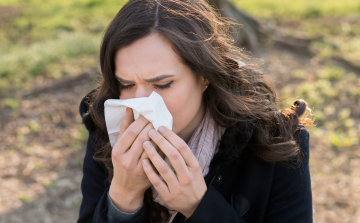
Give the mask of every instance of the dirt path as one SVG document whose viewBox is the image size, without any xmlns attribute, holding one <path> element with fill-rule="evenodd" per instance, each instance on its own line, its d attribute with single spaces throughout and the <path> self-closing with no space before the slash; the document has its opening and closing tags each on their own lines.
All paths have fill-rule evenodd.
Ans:
<svg viewBox="0 0 360 223">
<path fill-rule="evenodd" d="M 0 190 L 0 222 L 75 222 L 78 216 L 78 211 L 81 200 L 80 184 L 82 176 L 82 161 L 85 153 L 83 142 L 86 133 L 82 127 L 78 107 L 82 98 L 91 88 L 91 76 L 82 75 L 82 79 L 74 79 L 71 84 L 60 87 L 54 87 L 52 91 L 47 88 L 46 94 L 35 94 L 23 100 L 17 114 L 8 115 L 8 120 L 2 120 L 1 133 L 3 139 L 0 143 L 0 175 L 1 179 Z M 11 111 L 6 109 L 4 113 Z"/>
</svg>

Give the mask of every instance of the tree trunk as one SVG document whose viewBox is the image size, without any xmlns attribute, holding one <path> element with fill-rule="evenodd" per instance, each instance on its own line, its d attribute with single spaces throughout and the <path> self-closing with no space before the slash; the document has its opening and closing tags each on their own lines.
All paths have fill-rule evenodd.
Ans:
<svg viewBox="0 0 360 223">
<path fill-rule="evenodd" d="M 221 16 L 226 17 L 230 17 L 243 26 L 239 29 L 232 33 L 235 41 L 235 45 L 245 49 L 245 51 L 250 51 L 250 53 L 257 57 L 260 57 L 264 47 L 268 48 L 273 46 L 282 47 L 295 52 L 303 52 L 312 55 L 312 53 L 309 48 L 311 41 L 323 41 L 321 36 L 310 39 L 305 39 L 288 36 L 284 35 L 280 33 L 276 30 L 264 25 L 260 23 L 255 19 L 243 11 L 236 8 L 232 3 L 227 0 L 207 0 L 209 4 L 220 11 Z"/>
<path fill-rule="evenodd" d="M 254 55 L 259 56 L 261 52 L 263 47 L 273 45 L 274 43 L 267 30 L 255 19 L 244 12 L 236 8 L 232 3 L 227 0 L 206 0 L 215 8 L 220 9 L 221 16 L 225 17 L 229 17 L 236 20 L 236 22 L 243 25 L 240 29 L 232 33 L 235 40 L 235 45 L 246 49 L 244 50 L 249 51 Z"/>
</svg>

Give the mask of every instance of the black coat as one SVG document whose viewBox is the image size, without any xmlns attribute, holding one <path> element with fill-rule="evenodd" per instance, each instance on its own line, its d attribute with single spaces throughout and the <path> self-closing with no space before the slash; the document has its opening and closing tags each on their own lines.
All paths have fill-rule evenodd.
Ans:
<svg viewBox="0 0 360 223">
<path fill-rule="evenodd" d="M 184 221 L 185 217 L 179 212 L 174 219 L 172 223 L 245 223 L 270 222 L 279 223 L 312 222 L 312 197 L 309 167 L 309 132 L 301 125 L 294 135 L 296 141 L 303 152 L 303 162 L 301 166 L 295 166 L 295 160 L 289 161 L 291 165 L 269 164 L 253 155 L 247 145 L 253 133 L 253 127 L 245 123 L 238 123 L 232 127 L 227 128 L 221 139 L 219 151 L 212 160 L 209 173 L 205 177 L 207 191 L 192 216 Z M 81 189 L 83 196 L 78 223 L 91 222 L 107 222 L 107 192 L 110 186 L 108 180 L 107 171 L 103 163 L 97 162 L 92 158 L 97 149 L 94 143 L 94 138 L 92 134 L 96 127 L 88 113 L 88 108 L 84 102 L 86 95 L 80 103 L 80 114 L 89 134 L 83 166 L 83 177 L 81 185 Z M 146 201 L 142 212 L 135 220 L 127 221 L 121 223 L 150 223 L 147 213 Z"/>
</svg>

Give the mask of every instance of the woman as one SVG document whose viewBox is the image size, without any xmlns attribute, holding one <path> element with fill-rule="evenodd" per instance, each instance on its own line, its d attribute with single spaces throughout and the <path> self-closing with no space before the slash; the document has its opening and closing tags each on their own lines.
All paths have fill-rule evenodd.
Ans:
<svg viewBox="0 0 360 223">
<path fill-rule="evenodd" d="M 264 79 L 254 66 L 243 64 L 248 60 L 235 45 L 228 32 L 233 23 L 221 17 L 204 0 L 130 0 L 121 9 L 109 25 L 104 36 L 100 53 L 102 79 L 98 87 L 84 97 L 80 105 L 80 113 L 89 135 L 84 163 L 84 174 L 81 187 L 83 196 L 78 222 L 232 222 L 312 222 L 312 200 L 309 167 L 309 132 L 303 127 L 314 122 L 306 117 L 300 118 L 308 107 L 304 101 L 298 100 L 289 108 L 278 110 L 276 103 L 278 99 L 273 88 Z M 156 131 L 150 122 L 141 116 L 135 121 L 131 109 L 127 109 L 118 139 L 113 149 L 109 143 L 104 116 L 104 102 L 108 99 L 126 99 L 150 96 L 153 90 L 160 94 L 173 117 L 173 129 L 160 128 Z M 172 168 L 164 161 L 165 155 L 169 158 Z"/>
</svg>

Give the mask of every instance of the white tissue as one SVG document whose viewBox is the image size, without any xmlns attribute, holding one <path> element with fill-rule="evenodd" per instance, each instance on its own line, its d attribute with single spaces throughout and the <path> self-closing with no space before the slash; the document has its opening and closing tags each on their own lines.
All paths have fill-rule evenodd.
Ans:
<svg viewBox="0 0 360 223">
<path fill-rule="evenodd" d="M 164 126 L 172 130 L 173 120 L 171 113 L 168 110 L 161 96 L 157 93 L 154 90 L 149 97 L 144 97 L 128 99 L 110 99 L 106 100 L 104 104 L 105 120 L 111 146 L 113 147 L 116 142 L 119 135 L 120 131 L 121 124 L 125 117 L 126 107 L 132 108 L 135 121 L 142 114 L 146 119 L 150 121 L 157 131 L 160 126 Z"/>
</svg>

